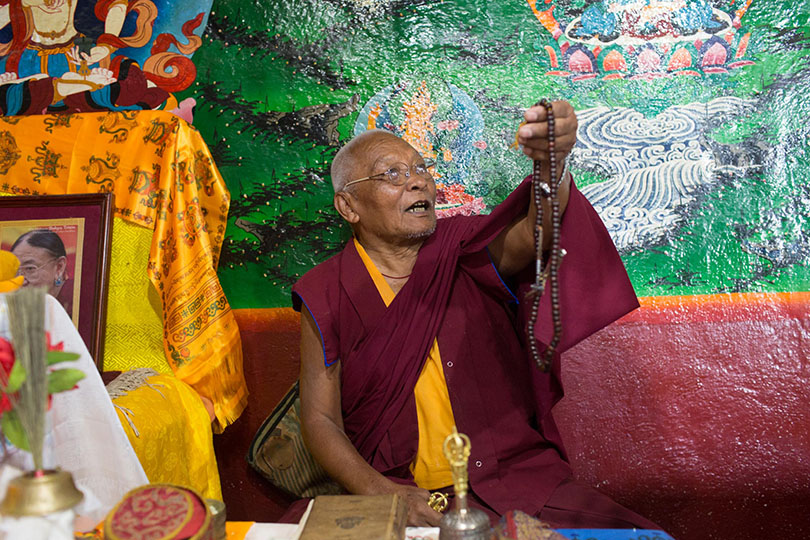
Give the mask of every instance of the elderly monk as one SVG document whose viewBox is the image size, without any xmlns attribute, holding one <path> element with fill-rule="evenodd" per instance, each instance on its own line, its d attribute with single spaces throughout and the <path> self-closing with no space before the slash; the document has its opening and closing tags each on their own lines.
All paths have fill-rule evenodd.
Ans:
<svg viewBox="0 0 810 540">
<path fill-rule="evenodd" d="M 549 409 L 561 397 L 559 357 L 555 358 L 550 374 L 538 371 L 525 349 L 525 291 L 517 290 L 534 267 L 536 211 L 528 178 L 488 216 L 458 216 L 437 221 L 435 210 L 436 188 L 429 165 L 410 144 L 384 131 L 368 131 L 354 138 L 338 152 L 331 167 L 336 211 L 351 225 L 354 235 L 342 252 L 311 270 L 293 287 L 293 304 L 302 314 L 300 391 L 303 437 L 309 449 L 325 470 L 349 492 L 357 494 L 399 493 L 407 500 L 411 526 L 436 526 L 442 516 L 428 505 L 430 491 L 452 492 L 452 476 L 441 446 L 454 424 L 471 438 L 470 502 L 495 518 L 512 509 L 521 510 L 559 527 L 658 528 L 593 489 L 575 482 Z M 560 242 L 567 254 L 559 270 L 563 331 L 560 352 L 639 305 L 621 262 L 601 221 L 567 176 L 558 180 L 561 208 L 565 209 Z M 545 107 L 532 107 L 525 112 L 526 123 L 519 128 L 518 141 L 527 157 L 542 161 L 543 181 L 550 181 L 548 130 Z M 577 122 L 571 105 L 555 101 L 556 158 L 560 164 L 575 145 Z M 548 293 L 543 298 L 535 338 L 547 344 L 551 331 Z M 550 247 L 550 227 L 547 218 L 542 240 L 544 248 Z M 546 200 L 543 217 L 551 214 Z"/>
</svg>

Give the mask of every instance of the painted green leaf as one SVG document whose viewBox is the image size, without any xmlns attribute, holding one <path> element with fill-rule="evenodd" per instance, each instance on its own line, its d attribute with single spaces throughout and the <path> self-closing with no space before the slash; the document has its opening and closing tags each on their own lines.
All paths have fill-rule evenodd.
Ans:
<svg viewBox="0 0 810 540">
<path fill-rule="evenodd" d="M 4 413 L 0 419 L 0 426 L 8 440 L 16 447 L 30 452 L 28 441 L 16 411 L 11 410 Z"/>
<path fill-rule="evenodd" d="M 77 383 L 85 377 L 84 372 L 78 369 L 72 368 L 68 368 L 64 369 L 56 370 L 49 374 L 48 381 L 48 393 L 52 394 L 72 389 Z"/>
</svg>

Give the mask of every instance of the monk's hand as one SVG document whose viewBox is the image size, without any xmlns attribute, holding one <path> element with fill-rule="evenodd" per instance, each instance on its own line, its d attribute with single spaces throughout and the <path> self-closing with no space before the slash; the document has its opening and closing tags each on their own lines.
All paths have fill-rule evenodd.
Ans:
<svg viewBox="0 0 810 540">
<path fill-rule="evenodd" d="M 406 500 L 408 508 L 408 526 L 417 527 L 437 527 L 442 517 L 442 514 L 429 507 L 428 502 L 430 495 L 430 491 L 414 486 L 397 484 L 395 491 Z"/>
<path fill-rule="evenodd" d="M 524 154 L 532 159 L 548 162 L 550 153 L 549 148 L 547 113 L 545 106 L 539 105 L 526 110 L 524 114 L 525 123 L 518 129 L 517 140 Z M 577 119 L 573 107 L 565 101 L 556 101 L 552 103 L 554 119 L 555 146 L 554 151 L 558 164 L 568 155 L 576 143 Z"/>
</svg>

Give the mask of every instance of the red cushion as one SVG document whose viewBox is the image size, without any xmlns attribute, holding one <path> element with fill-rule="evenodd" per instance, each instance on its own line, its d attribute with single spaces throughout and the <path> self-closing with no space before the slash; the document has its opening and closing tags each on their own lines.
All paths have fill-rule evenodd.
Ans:
<svg viewBox="0 0 810 540">
<path fill-rule="evenodd" d="M 248 404 L 241 417 L 221 434 L 214 436 L 214 447 L 218 463 L 227 519 L 233 521 L 277 521 L 293 500 L 276 488 L 250 468 L 245 459 L 250 443 L 261 424 L 298 377 L 300 329 L 300 315 L 290 308 L 270 309 L 235 309 L 234 314 L 241 333 L 244 362 L 244 370 L 249 393 Z"/>
</svg>

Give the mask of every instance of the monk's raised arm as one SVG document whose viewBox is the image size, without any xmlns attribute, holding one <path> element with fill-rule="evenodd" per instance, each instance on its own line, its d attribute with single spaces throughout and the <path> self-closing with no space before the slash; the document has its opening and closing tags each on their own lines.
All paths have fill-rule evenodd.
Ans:
<svg viewBox="0 0 810 540">
<path fill-rule="evenodd" d="M 345 433 L 342 419 L 340 389 L 340 361 L 328 366 L 324 364 L 321 340 L 314 319 L 305 307 L 301 312 L 301 345 L 300 390 L 302 434 L 306 446 L 329 475 L 351 493 L 367 495 L 397 493 L 404 497 L 409 505 L 409 526 L 437 526 L 441 518 L 440 514 L 429 507 L 427 503 L 430 493 L 426 490 L 393 482 L 369 465 L 357 451 Z"/>
<path fill-rule="evenodd" d="M 520 271 L 535 259 L 534 230 L 537 212 L 533 192 L 527 215 L 520 217 L 491 242 L 489 250 L 496 267 L 501 275 L 510 276 Z M 561 214 L 565 211 L 570 193 L 570 176 L 562 177 L 564 161 L 576 142 L 577 119 L 574 110 L 567 102 L 557 101 L 553 103 L 555 143 L 554 152 L 557 163 L 557 181 L 562 180 L 558 188 Z M 541 179 L 547 183 L 550 178 L 550 153 L 548 135 L 547 111 L 542 105 L 528 109 L 524 114 L 526 123 L 519 128 L 517 140 L 521 146 L 523 153 L 533 160 L 541 160 Z M 542 242 L 543 250 L 549 249 L 551 242 L 551 206 L 548 199 L 543 198 L 543 237 Z"/>
</svg>

